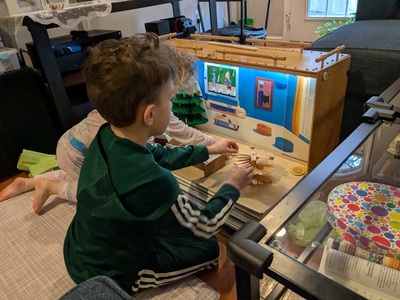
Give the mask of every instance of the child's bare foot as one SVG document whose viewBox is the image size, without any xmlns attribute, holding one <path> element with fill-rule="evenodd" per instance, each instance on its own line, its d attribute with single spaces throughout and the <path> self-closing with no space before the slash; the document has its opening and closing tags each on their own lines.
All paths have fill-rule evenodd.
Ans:
<svg viewBox="0 0 400 300">
<path fill-rule="evenodd" d="M 0 201 L 3 201 L 17 195 L 24 193 L 33 189 L 34 187 L 34 178 L 30 178 L 18 177 L 14 179 L 14 181 L 0 192 Z"/>
<path fill-rule="evenodd" d="M 43 206 L 50 196 L 54 194 L 57 194 L 59 183 L 58 181 L 50 180 L 42 177 L 37 179 L 35 183 L 35 190 L 33 202 L 33 209 L 36 214 L 39 214 L 42 209 Z"/>
</svg>

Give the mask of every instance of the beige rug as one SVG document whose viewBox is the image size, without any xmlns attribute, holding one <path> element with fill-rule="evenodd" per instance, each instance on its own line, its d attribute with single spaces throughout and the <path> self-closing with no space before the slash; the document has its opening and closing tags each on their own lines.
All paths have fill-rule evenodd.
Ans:
<svg viewBox="0 0 400 300">
<path fill-rule="evenodd" d="M 0 299 L 16 299 L 20 300 L 29 299 L 57 299 L 75 285 L 66 271 L 63 258 L 63 243 L 66 231 L 75 212 L 75 205 L 56 198 L 49 200 L 40 216 L 34 214 L 32 208 L 33 192 L 29 192 L 0 203 Z M 196 276 L 192 276 L 174 284 L 167 286 L 143 292 L 135 296 L 139 299 L 160 299 L 187 300 L 196 299 L 215 300 L 219 299 L 219 294 Z"/>
</svg>

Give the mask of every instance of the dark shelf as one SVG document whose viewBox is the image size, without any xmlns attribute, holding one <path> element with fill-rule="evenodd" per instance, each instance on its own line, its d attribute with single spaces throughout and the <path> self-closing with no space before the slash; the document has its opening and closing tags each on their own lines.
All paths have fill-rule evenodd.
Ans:
<svg viewBox="0 0 400 300">
<path fill-rule="evenodd" d="M 179 8 L 179 1 L 182 1 L 180 0 L 140 0 L 132 1 L 127 0 L 129 1 L 113 2 L 112 5 L 112 13 L 117 12 L 129 10 L 142 8 L 147 7 L 160 5 L 170 3 L 174 6 L 174 5 L 178 5 Z"/>
<path fill-rule="evenodd" d="M 47 30 L 57 26 L 53 24 L 47 25 L 40 24 L 34 21 L 26 15 L 23 21 L 23 25 L 27 27 L 32 37 L 43 71 L 43 75 L 47 82 L 61 123 L 64 131 L 75 125 L 90 106 L 90 102 L 86 102 L 82 101 L 82 95 L 86 96 L 86 92 L 78 91 L 74 91 L 82 88 L 83 80 L 78 71 L 66 74 L 61 74 L 54 54 Z M 112 13 L 117 12 L 171 3 L 173 16 L 180 16 L 179 0 L 128 0 L 126 1 L 112 3 Z M 5 46 L 12 46 L 11 39 L 4 37 L 3 39 Z M 73 85 L 77 85 L 76 89 Z"/>
</svg>

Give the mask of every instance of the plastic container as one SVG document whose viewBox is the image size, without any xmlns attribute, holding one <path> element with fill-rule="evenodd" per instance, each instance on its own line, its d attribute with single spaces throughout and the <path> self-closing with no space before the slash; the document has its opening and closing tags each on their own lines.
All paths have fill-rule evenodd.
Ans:
<svg viewBox="0 0 400 300">
<path fill-rule="evenodd" d="M 9 71 L 20 69 L 20 65 L 17 54 L 17 49 L 13 48 L 8 48 L 0 47 L 0 74 Z"/>
<path fill-rule="evenodd" d="M 377 253 L 382 256 L 386 255 L 400 260 L 400 212 L 399 208 L 400 200 L 400 188 L 398 187 L 379 183 L 358 181 L 344 183 L 334 188 L 330 193 L 328 197 L 328 221 L 344 239 L 355 246 L 368 251 Z"/>
</svg>

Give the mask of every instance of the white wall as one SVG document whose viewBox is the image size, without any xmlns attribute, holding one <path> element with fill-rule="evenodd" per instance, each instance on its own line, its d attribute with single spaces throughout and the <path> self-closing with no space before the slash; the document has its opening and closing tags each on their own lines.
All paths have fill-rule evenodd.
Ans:
<svg viewBox="0 0 400 300">
<path fill-rule="evenodd" d="M 93 19 L 88 29 L 110 29 L 121 30 L 123 36 L 131 36 L 136 33 L 145 31 L 144 23 L 157 20 L 164 18 L 168 18 L 173 16 L 171 4 L 164 4 L 158 6 L 150 7 L 120 12 L 110 14 L 110 15 L 104 18 L 97 18 Z"/>
</svg>

